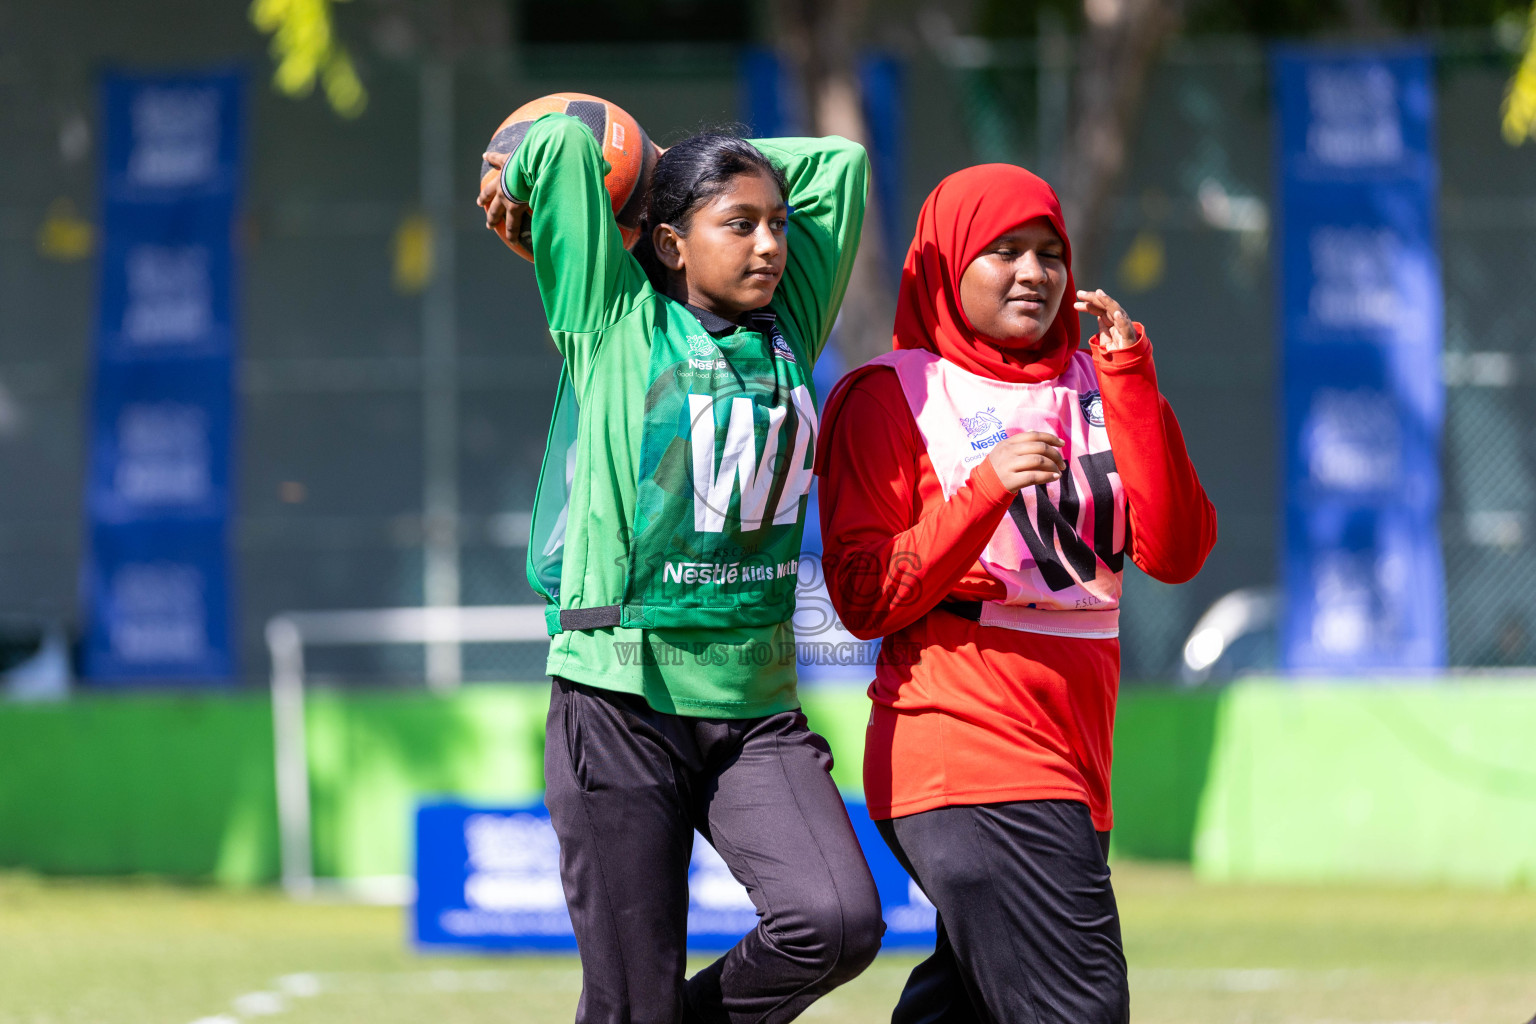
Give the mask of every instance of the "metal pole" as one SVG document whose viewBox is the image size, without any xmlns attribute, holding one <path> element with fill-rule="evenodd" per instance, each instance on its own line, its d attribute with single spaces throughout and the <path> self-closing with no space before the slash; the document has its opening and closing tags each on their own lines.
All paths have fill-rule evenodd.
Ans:
<svg viewBox="0 0 1536 1024">
<path fill-rule="evenodd" d="M 292 898 L 307 899 L 314 891 L 311 843 L 311 818 L 304 701 L 303 641 L 299 627 L 289 619 L 279 617 L 268 621 L 265 632 L 272 664 L 271 696 L 274 739 L 274 761 L 279 829 L 282 884 Z"/>
<path fill-rule="evenodd" d="M 423 600 L 427 607 L 457 607 L 460 602 L 460 567 L 458 530 L 457 379 L 455 286 L 455 241 L 453 227 L 453 68 L 449 59 L 429 56 L 422 65 L 421 98 L 421 201 L 431 231 L 432 275 L 423 296 L 422 321 L 424 488 Z M 437 692 L 456 688 L 462 676 L 461 649 L 457 641 L 440 641 L 426 647 L 426 674 L 429 687 Z"/>
</svg>

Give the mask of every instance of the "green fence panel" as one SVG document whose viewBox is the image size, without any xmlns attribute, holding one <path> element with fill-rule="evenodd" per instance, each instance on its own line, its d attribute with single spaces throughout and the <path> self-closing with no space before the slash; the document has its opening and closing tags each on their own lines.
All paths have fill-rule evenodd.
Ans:
<svg viewBox="0 0 1536 1024">
<path fill-rule="evenodd" d="M 277 853 L 270 711 L 262 696 L 96 696 L 56 705 L 9 705 L 0 712 L 0 864 L 82 875 L 148 873 L 247 884 L 276 877 Z"/>
<path fill-rule="evenodd" d="M 85 697 L 65 704 L 0 708 L 0 864 L 64 874 L 153 874 L 239 885 L 269 882 L 279 874 L 270 706 L 264 695 Z M 316 873 L 325 876 L 397 875 L 410 872 L 410 818 L 417 801 L 440 795 L 499 804 L 536 798 L 542 787 L 542 732 L 548 697 L 546 686 L 469 686 L 455 695 L 311 693 L 307 705 Z"/>
<path fill-rule="evenodd" d="M 315 869 L 319 876 L 362 877 L 411 874 L 413 812 L 418 802 L 438 796 L 490 804 L 520 803 L 539 798 L 543 788 L 543 731 L 549 696 L 548 685 L 469 685 L 449 697 L 422 693 L 365 695 L 324 692 L 313 694 L 307 704 Z"/>
<path fill-rule="evenodd" d="M 1115 816 L 1112 837 L 1114 855 L 1134 858 L 1185 861 L 1191 858 L 1195 822 L 1209 772 L 1221 694 L 1213 691 L 1180 691 L 1139 688 L 1123 692 L 1117 708 L 1112 789 Z"/>
<path fill-rule="evenodd" d="M 1536 873 L 1536 682 L 1460 682 L 1439 683 L 1308 685 L 1267 682 L 1242 683 L 1228 690 L 1219 712 L 1210 780 L 1201 804 L 1194 850 L 1194 867 L 1203 877 L 1228 880 L 1343 880 L 1504 885 L 1533 883 Z"/>
<path fill-rule="evenodd" d="M 811 728 L 827 739 L 835 758 L 832 773 L 835 782 L 844 794 L 863 799 L 862 768 L 866 731 L 871 705 L 863 687 L 835 688 L 806 688 L 801 693 L 802 708 Z"/>
</svg>

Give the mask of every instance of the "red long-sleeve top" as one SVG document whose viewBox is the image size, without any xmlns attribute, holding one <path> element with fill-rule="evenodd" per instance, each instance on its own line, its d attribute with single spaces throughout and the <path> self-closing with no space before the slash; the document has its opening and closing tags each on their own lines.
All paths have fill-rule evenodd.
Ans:
<svg viewBox="0 0 1536 1024">
<path fill-rule="evenodd" d="M 847 629 L 863 639 L 885 637 L 870 694 L 875 706 L 867 734 L 864 775 L 868 811 L 877 819 L 903 816 L 943 806 L 1054 798 L 1085 802 L 1099 830 L 1111 827 L 1110 774 L 1113 724 L 1119 674 L 1119 641 L 1047 635 L 980 625 L 936 607 L 943 599 L 996 600 L 1006 597 L 1004 586 L 976 563 L 1013 499 L 987 460 L 973 468 L 969 480 L 947 502 L 894 371 L 874 366 L 849 383 L 825 426 L 818 465 L 826 577 L 832 602 Z M 1151 348 L 1138 323 L 1138 342 L 1115 353 L 1092 346 L 1109 438 L 1129 506 L 1128 554 L 1142 570 L 1165 583 L 1185 582 L 1199 570 L 1216 539 L 1216 514 L 1196 475 L 1172 409 L 1158 390 Z"/>
</svg>

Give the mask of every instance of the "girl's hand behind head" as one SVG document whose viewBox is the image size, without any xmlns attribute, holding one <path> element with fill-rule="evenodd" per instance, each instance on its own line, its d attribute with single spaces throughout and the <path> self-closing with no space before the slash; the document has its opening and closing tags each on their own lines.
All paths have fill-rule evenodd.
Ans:
<svg viewBox="0 0 1536 1024">
<path fill-rule="evenodd" d="M 960 303 L 972 329 L 996 341 L 1021 343 L 1027 349 L 1042 341 L 1056 316 L 1064 294 L 1067 277 L 1064 244 L 1048 220 L 1042 216 L 1014 228 L 990 242 L 965 270 L 960 281 Z"/>
</svg>

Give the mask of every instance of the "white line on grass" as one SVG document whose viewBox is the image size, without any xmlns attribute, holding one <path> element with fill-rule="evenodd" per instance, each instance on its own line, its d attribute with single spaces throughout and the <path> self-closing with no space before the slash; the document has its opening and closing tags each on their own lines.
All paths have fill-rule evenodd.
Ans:
<svg viewBox="0 0 1536 1024">
<path fill-rule="evenodd" d="M 1239 993 L 1268 992 L 1286 988 L 1338 988 L 1369 975 L 1369 971 L 1344 969 L 1320 971 L 1270 968 L 1193 969 L 1186 968 L 1131 968 L 1129 973 L 1132 989 L 1213 991 Z"/>
<path fill-rule="evenodd" d="M 307 998 L 321 994 L 322 984 L 318 975 L 311 973 L 297 973 L 283 976 L 276 980 L 277 987 L 283 994 L 291 998 Z"/>
<path fill-rule="evenodd" d="M 270 1016 L 280 1014 L 288 1010 L 287 1002 L 280 993 L 268 991 L 257 991 L 239 995 L 232 1000 L 232 1005 L 237 1014 L 242 1017 Z"/>
<path fill-rule="evenodd" d="M 515 991 L 533 984 L 561 991 L 580 991 L 580 968 L 574 964 L 567 969 L 549 967 L 534 971 L 438 969 L 402 972 L 302 972 L 284 975 L 274 980 L 274 991 L 253 991 L 236 996 L 231 1003 L 234 1012 L 199 1018 L 190 1024 L 242 1024 L 242 1020 L 279 1015 L 291 1008 L 291 1001 L 333 994 L 375 994 L 499 993 Z"/>
</svg>

